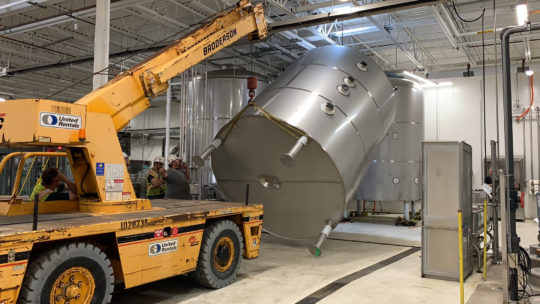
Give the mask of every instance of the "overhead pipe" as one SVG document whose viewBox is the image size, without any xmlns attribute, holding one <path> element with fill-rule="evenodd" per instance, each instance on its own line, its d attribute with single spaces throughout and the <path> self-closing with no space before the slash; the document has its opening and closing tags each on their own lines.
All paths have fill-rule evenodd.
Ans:
<svg viewBox="0 0 540 304">
<path fill-rule="evenodd" d="M 326 24 L 354 19 L 386 13 L 433 5 L 444 2 L 446 0 L 388 0 L 349 8 L 345 11 L 337 11 L 312 15 L 277 21 L 269 24 L 269 34 L 295 29 L 304 28 L 311 26 Z"/>
<path fill-rule="evenodd" d="M 446 7 L 441 3 L 437 5 L 440 9 L 445 18 L 442 18 L 447 22 L 445 22 L 451 29 L 455 37 L 457 37 L 461 38 L 462 35 L 460 31 L 452 21 L 452 18 L 449 13 Z M 474 59 L 468 48 L 465 47 L 461 49 L 463 50 L 473 67 L 477 67 L 478 65 Z M 460 38 L 458 42 L 462 42 Z"/>
<path fill-rule="evenodd" d="M 503 91 L 504 121 L 505 145 L 505 163 L 507 172 L 506 181 L 505 197 L 507 202 L 508 216 L 509 221 L 507 229 L 508 247 L 508 254 L 516 259 L 519 249 L 520 238 L 516 234 L 516 209 L 518 208 L 517 193 L 514 186 L 514 167 L 513 160 L 514 156 L 513 145 L 513 133 L 512 104 L 511 77 L 510 38 L 512 34 L 536 30 L 540 30 L 540 23 L 525 26 L 507 27 L 500 33 L 502 44 Z M 518 282 L 517 272 L 517 268 L 510 268 L 509 273 L 509 292 L 510 300 L 514 301 L 518 301 L 518 290 L 517 286 Z"/>
<path fill-rule="evenodd" d="M 441 27 L 443 31 L 443 32 L 451 44 L 454 49 L 458 49 L 459 48 L 457 43 L 454 37 L 440 13 L 435 7 L 436 6 L 431 6 L 432 10 L 434 14 L 435 18 Z"/>
<path fill-rule="evenodd" d="M 366 17 L 381 31 L 386 34 L 386 35 L 390 40 L 394 42 L 394 43 L 409 59 L 417 68 L 421 70 L 425 70 L 425 66 L 421 63 L 409 52 L 391 35 L 385 29 L 374 17 L 370 16 Z"/>
</svg>

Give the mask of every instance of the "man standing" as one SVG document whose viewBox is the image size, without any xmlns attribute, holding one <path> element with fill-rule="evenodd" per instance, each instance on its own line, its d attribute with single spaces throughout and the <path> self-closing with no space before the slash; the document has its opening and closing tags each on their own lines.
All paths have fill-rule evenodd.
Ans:
<svg viewBox="0 0 540 304">
<path fill-rule="evenodd" d="M 123 151 L 123 155 L 125 163 L 125 164 L 129 172 L 130 163 L 130 159 L 128 154 L 124 152 Z"/>
<path fill-rule="evenodd" d="M 150 199 L 163 199 L 165 195 L 166 186 L 166 182 L 161 173 L 160 175 L 160 169 L 162 172 L 164 159 L 162 156 L 156 156 L 154 160 L 153 167 L 149 171 L 147 177 L 147 197 Z"/>
<path fill-rule="evenodd" d="M 46 201 L 65 200 L 77 200 L 77 189 L 75 184 L 67 179 L 57 168 L 51 167 L 53 168 L 48 168 L 43 171 L 41 177 L 41 181 L 36 184 L 30 196 L 30 200 L 33 201 L 37 195 L 40 202 Z M 61 181 L 66 184 L 70 191 L 71 192 L 57 192 L 57 188 L 60 184 Z"/>
<path fill-rule="evenodd" d="M 190 173 L 186 163 L 184 163 L 174 155 L 169 155 L 167 163 L 169 167 L 165 174 L 165 178 L 167 182 L 167 188 L 165 198 L 172 199 L 180 199 L 187 200 L 191 199 L 189 182 L 190 180 Z"/>
<path fill-rule="evenodd" d="M 489 185 L 491 188 L 493 183 L 492 179 L 493 171 L 490 167 L 488 174 L 485 178 L 484 183 Z"/>
</svg>

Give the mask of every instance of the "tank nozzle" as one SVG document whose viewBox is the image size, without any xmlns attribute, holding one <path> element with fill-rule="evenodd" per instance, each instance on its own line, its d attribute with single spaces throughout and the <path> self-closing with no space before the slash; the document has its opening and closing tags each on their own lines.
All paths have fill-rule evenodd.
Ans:
<svg viewBox="0 0 540 304">
<path fill-rule="evenodd" d="M 302 136 L 302 137 L 298 139 L 298 140 L 291 150 L 287 153 L 282 154 L 280 158 L 282 163 L 287 166 L 290 167 L 294 165 L 294 160 L 302 148 L 307 144 L 308 140 L 306 136 Z"/>
<path fill-rule="evenodd" d="M 207 158 L 222 144 L 222 140 L 218 138 L 216 138 L 204 151 L 200 156 L 195 156 L 194 155 L 193 160 L 197 167 L 201 167 L 204 166 L 204 163 Z"/>
<path fill-rule="evenodd" d="M 321 251 L 321 247 L 323 243 L 327 238 L 330 233 L 337 225 L 337 223 L 331 220 L 327 220 L 327 221 L 321 232 L 317 240 L 314 244 L 310 245 L 309 250 L 312 255 L 316 256 L 320 256 L 322 252 Z"/>
</svg>

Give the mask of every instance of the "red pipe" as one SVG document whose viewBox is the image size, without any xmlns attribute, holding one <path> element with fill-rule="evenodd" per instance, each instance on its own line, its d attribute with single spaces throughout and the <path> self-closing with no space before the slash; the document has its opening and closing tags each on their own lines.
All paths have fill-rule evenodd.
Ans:
<svg viewBox="0 0 540 304">
<path fill-rule="evenodd" d="M 529 76 L 530 80 L 531 96 L 530 108 L 529 106 L 517 119 L 518 122 L 529 112 L 533 105 L 534 100 L 534 96 L 533 79 L 533 75 Z"/>
</svg>

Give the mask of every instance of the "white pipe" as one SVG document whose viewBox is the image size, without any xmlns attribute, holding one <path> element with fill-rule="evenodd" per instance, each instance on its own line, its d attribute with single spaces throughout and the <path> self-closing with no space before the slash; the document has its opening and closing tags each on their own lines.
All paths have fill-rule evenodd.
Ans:
<svg viewBox="0 0 540 304">
<path fill-rule="evenodd" d="M 297 141 L 291 150 L 287 153 L 282 154 L 280 158 L 282 163 L 287 166 L 290 167 L 294 165 L 294 161 L 296 157 L 302 148 L 308 143 L 308 138 L 305 136 L 301 136 Z"/>
<path fill-rule="evenodd" d="M 200 156 L 194 156 L 193 159 L 194 163 L 199 167 L 205 166 L 204 165 L 204 163 L 207 158 L 222 144 L 222 140 L 218 138 L 216 138 L 205 150 Z"/>
<path fill-rule="evenodd" d="M 166 107 L 165 128 L 165 149 L 164 153 L 165 161 L 168 166 L 168 159 L 170 148 L 170 125 L 171 103 L 171 80 L 168 80 L 168 87 L 166 95 Z"/>
<path fill-rule="evenodd" d="M 431 6 L 432 10 L 436 20 L 437 20 L 443 31 L 443 32 L 453 47 L 455 49 L 459 48 L 458 47 L 457 43 L 451 32 L 440 13 L 435 6 Z"/>
</svg>

